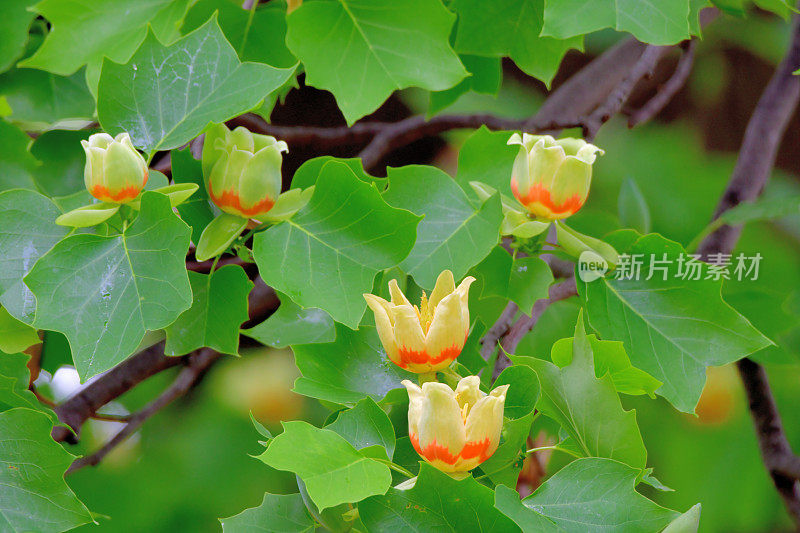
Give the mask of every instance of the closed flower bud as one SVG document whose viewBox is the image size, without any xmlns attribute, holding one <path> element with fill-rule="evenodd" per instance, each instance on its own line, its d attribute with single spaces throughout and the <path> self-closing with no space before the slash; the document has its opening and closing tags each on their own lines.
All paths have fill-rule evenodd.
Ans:
<svg viewBox="0 0 800 533">
<path fill-rule="evenodd" d="M 439 276 L 429 299 L 423 294 L 420 306 L 412 306 L 400 290 L 395 279 L 389 282 L 391 302 L 372 294 L 363 294 L 374 314 L 376 326 L 382 343 L 390 359 L 400 367 L 416 373 L 434 372 L 446 368 L 460 353 L 465 343 L 469 327 L 468 290 L 475 277 L 466 277 L 456 289 L 452 272 L 446 269 Z"/>
<path fill-rule="evenodd" d="M 147 164 L 141 154 L 133 147 L 128 133 L 120 133 L 115 138 L 106 133 L 98 133 L 90 136 L 88 140 L 81 140 L 86 156 L 86 162 L 84 172 L 85 185 L 90 194 L 101 201 L 120 204 L 129 202 L 137 197 L 147 182 L 148 176 Z"/>
<path fill-rule="evenodd" d="M 216 126 L 206 133 L 202 156 L 202 165 L 210 198 L 224 212 L 246 218 L 257 217 L 266 213 L 272 208 L 281 190 L 282 181 L 281 174 L 282 152 L 288 152 L 287 144 L 270 136 L 255 134 L 243 127 L 238 127 L 231 131 L 223 124 Z"/>
<path fill-rule="evenodd" d="M 445 472 L 466 472 L 475 468 L 490 457 L 496 450 L 500 440 L 503 423 L 504 405 L 508 385 L 497 387 L 487 395 L 479 389 L 480 379 L 476 376 L 469 376 L 460 380 L 455 391 L 445 384 L 436 382 L 426 382 L 420 387 L 408 380 L 402 382 L 408 391 L 409 399 L 408 425 L 409 437 L 414 448 L 428 463 Z"/>
<path fill-rule="evenodd" d="M 550 135 L 530 135 L 526 133 L 521 136 L 515 132 L 506 144 L 520 144 L 520 149 L 513 166 L 511 181 L 511 188 L 514 195 L 531 214 L 543 219 L 554 220 L 565 218 L 577 212 L 585 202 L 590 187 L 592 172 L 592 165 L 596 158 L 596 153 L 604 154 L 603 150 L 581 139 L 569 138 L 556 140 Z"/>
</svg>

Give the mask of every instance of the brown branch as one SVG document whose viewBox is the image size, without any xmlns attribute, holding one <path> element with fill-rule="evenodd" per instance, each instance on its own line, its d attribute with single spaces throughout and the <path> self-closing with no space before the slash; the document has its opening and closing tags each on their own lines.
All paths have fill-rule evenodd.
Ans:
<svg viewBox="0 0 800 533">
<path fill-rule="evenodd" d="M 530 315 L 524 315 L 511 325 L 501 342 L 502 349 L 498 355 L 493 374 L 493 381 L 506 368 L 512 364 L 505 354 L 514 352 L 522 338 L 533 328 L 543 313 L 551 304 L 568 298 L 577 294 L 575 279 L 572 277 L 550 286 L 548 297 L 536 301 Z"/>
<path fill-rule="evenodd" d="M 480 353 L 484 360 L 488 360 L 494 352 L 497 345 L 500 340 L 508 331 L 512 324 L 514 318 L 519 310 L 518 305 L 510 301 L 494 324 L 487 332 L 481 340 L 482 347 Z"/>
<path fill-rule="evenodd" d="M 628 127 L 631 128 L 641 123 L 649 121 L 663 109 L 681 89 L 685 84 L 691 72 L 694 60 L 697 43 L 697 38 L 686 41 L 683 54 L 681 55 L 675 70 L 668 80 L 659 88 L 655 95 L 640 108 L 632 112 L 628 121 Z"/>
<path fill-rule="evenodd" d="M 185 366 L 172 383 L 163 393 L 141 410 L 130 417 L 129 421 L 120 431 L 98 450 L 89 455 L 76 459 L 67 471 L 67 475 L 84 467 L 96 465 L 111 451 L 139 429 L 146 420 L 176 399 L 186 394 L 203 375 L 208 368 L 220 357 L 219 353 L 209 349 L 202 349 L 188 356 L 185 362 Z"/>
<path fill-rule="evenodd" d="M 753 201 L 760 195 L 770 176 L 781 140 L 800 99 L 800 78 L 791 74 L 800 67 L 800 16 L 794 15 L 793 20 L 793 34 L 790 46 L 760 98 L 747 127 L 733 174 L 714 214 L 714 220 L 729 209 L 743 202 Z M 796 526 L 800 528 L 800 460 L 793 452 L 783 429 L 781 418 L 772 394 L 765 368 L 746 357 L 736 363 L 747 395 L 763 461 Z M 724 225 L 703 240 L 697 250 L 707 260 L 712 253 L 732 253 L 741 233 L 741 227 Z"/>
</svg>

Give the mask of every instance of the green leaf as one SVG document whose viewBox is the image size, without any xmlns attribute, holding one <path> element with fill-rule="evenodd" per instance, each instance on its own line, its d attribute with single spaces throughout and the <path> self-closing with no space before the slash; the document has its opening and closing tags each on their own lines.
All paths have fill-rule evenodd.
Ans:
<svg viewBox="0 0 800 533">
<path fill-rule="evenodd" d="M 467 74 L 447 41 L 456 17 L 437 0 L 409 0 L 402 2 L 387 0 L 329 0 L 317 2 L 306 2 L 288 16 L 287 46 L 305 65 L 307 84 L 332 92 L 349 125 L 378 108 L 394 90 L 415 86 L 434 91 L 448 89 L 463 79 Z"/>
<path fill-rule="evenodd" d="M 226 518 L 220 519 L 223 533 L 313 533 L 316 528 L 316 523 L 306 507 L 300 494 L 294 494 L 282 495 L 266 493 L 262 502 L 258 507 L 246 509 L 237 515 Z"/>
<path fill-rule="evenodd" d="M 206 188 L 203 180 L 201 162 L 194 158 L 189 147 L 182 150 L 174 150 L 170 153 L 172 168 L 172 176 L 174 183 L 192 183 L 198 185 L 198 190 L 185 202 L 178 206 L 178 211 L 181 217 L 192 229 L 192 242 L 198 243 L 201 235 L 206 226 L 215 218 L 210 205 Z"/>
<path fill-rule="evenodd" d="M 23 351 L 33 345 L 41 342 L 35 329 L 11 316 L 5 308 L 0 307 L 0 351 L 11 353 Z"/>
<path fill-rule="evenodd" d="M 389 206 L 375 188 L 358 179 L 346 164 L 331 161 L 322 168 L 311 201 L 291 219 L 274 226 L 255 236 L 253 253 L 261 275 L 267 284 L 286 294 L 301 307 L 314 307 L 324 309 L 336 320 L 353 328 L 357 327 L 366 307 L 362 294 L 371 291 L 375 276 L 379 271 L 396 265 L 406 257 L 414 244 L 416 227 L 420 219 L 406 211 Z"/>
<path fill-rule="evenodd" d="M 385 493 L 391 482 L 391 474 L 387 466 L 367 457 L 353 447 L 342 437 L 333 431 L 317 428 L 303 421 L 282 422 L 284 431 L 274 439 L 259 458 L 268 465 L 279 470 L 289 471 L 298 475 L 304 483 L 309 495 L 318 508 L 322 510 L 343 503 L 356 502 L 373 495 Z"/>
<path fill-rule="evenodd" d="M 363 501 L 358 506 L 360 516 L 368 531 L 458 532 L 493 533 L 515 532 L 519 529 L 506 517 L 493 507 L 492 490 L 480 484 L 471 476 L 459 481 L 439 471 L 426 463 L 422 463 L 419 475 L 413 488 L 408 490 L 390 489 L 386 496 L 376 496 Z"/>
<path fill-rule="evenodd" d="M 24 280 L 40 303 L 34 327 L 62 332 L 69 340 L 76 368 L 83 380 L 109 369 L 133 353 L 148 330 L 162 329 L 170 324 L 192 304 L 191 291 L 185 265 L 185 256 L 189 243 L 189 229 L 172 211 L 168 198 L 157 193 L 146 191 L 142 197 L 142 208 L 139 215 L 123 234 L 106 236 L 85 234 L 71 236 L 58 243 L 52 250 L 38 261 Z"/>
<path fill-rule="evenodd" d="M 302 375 L 295 383 L 294 391 L 300 394 L 345 405 L 353 405 L 364 398 L 369 397 L 379 402 L 390 390 L 402 388 L 401 381 L 405 379 L 415 379 L 415 375 L 401 369 L 388 360 L 374 327 L 362 326 L 357 332 L 338 324 L 336 324 L 336 341 L 332 343 L 300 345 L 293 346 L 296 363 Z"/>
<path fill-rule="evenodd" d="M 216 22 L 215 17 L 206 24 L 169 46 L 163 46 L 154 33 L 149 32 L 144 42 L 125 65 L 107 61 L 103 63 L 98 96 L 98 116 L 103 128 L 110 133 L 129 132 L 134 145 L 151 153 L 181 146 L 200 134 L 211 122 L 220 123 L 253 108 L 264 98 L 287 80 L 293 69 L 278 69 L 267 65 L 254 63 L 241 63 Z"/>
<path fill-rule="evenodd" d="M 92 131 L 50 130 L 37 137 L 30 149 L 32 155 L 42 163 L 34 171 L 34 179 L 40 191 L 48 196 L 65 196 L 81 191 L 85 191 L 84 177 L 85 153 L 81 146 L 80 141 L 88 138 Z"/>
<path fill-rule="evenodd" d="M 544 261 L 537 257 L 519 257 L 515 259 L 502 247 L 498 246 L 492 250 L 488 257 L 473 269 L 473 275 L 482 280 L 482 298 L 494 296 L 512 300 L 527 314 L 531 312 L 534 304 L 537 300 L 548 297 L 548 290 L 553 281 L 553 276 L 550 268 Z"/>
<path fill-rule="evenodd" d="M 459 58 L 470 75 L 452 88 L 441 91 L 431 92 L 429 107 L 427 112 L 428 116 L 432 116 L 454 103 L 461 96 L 470 91 L 478 93 L 496 95 L 500 88 L 502 81 L 502 66 L 500 57 L 488 57 L 476 55 L 460 54 Z"/>
<path fill-rule="evenodd" d="M 532 367 L 538 375 L 542 390 L 537 409 L 560 424 L 570 437 L 574 439 L 581 454 L 590 457 L 602 457 L 615 459 L 638 469 L 645 468 L 647 453 L 637 424 L 635 411 L 624 411 L 611 378 L 608 374 L 598 379 L 595 374 L 592 348 L 584 330 L 582 314 L 580 314 L 575 332 L 572 360 L 569 365 L 561 368 L 547 361 L 528 357 L 511 356 L 514 362 Z"/>
<path fill-rule="evenodd" d="M 309 159 L 302 164 L 293 175 L 291 184 L 292 188 L 300 188 L 305 189 L 315 185 L 323 166 L 331 161 L 335 161 L 347 165 L 359 179 L 368 183 L 374 183 L 380 192 L 385 189 L 388 182 L 388 178 L 370 176 L 364 169 L 362 160 L 359 158 L 338 158 L 326 155 Z"/>
<path fill-rule="evenodd" d="M 10 189 L 20 188 L 36 190 L 33 175 L 38 164 L 35 158 L 30 154 L 29 147 L 31 141 L 30 137 L 17 127 L 4 120 L 0 119 L 0 192 Z"/>
<path fill-rule="evenodd" d="M 323 309 L 313 308 L 301 308 L 285 295 L 277 294 L 281 303 L 277 311 L 264 321 L 252 328 L 242 331 L 243 334 L 256 340 L 265 345 L 278 348 L 301 344 L 326 343 L 332 342 L 336 335 L 333 319 Z"/>
<path fill-rule="evenodd" d="M 687 511 L 672 521 L 661 533 L 697 533 L 701 511 L 701 503 L 696 504 Z"/>
<path fill-rule="evenodd" d="M 3 16 L 0 20 L 0 35 L 4 35 L 0 42 L 0 72 L 9 69 L 24 52 L 29 36 L 29 27 L 35 16 L 29 8 L 39 0 L 14 0 L 3 3 Z"/>
<path fill-rule="evenodd" d="M 221 213 L 208 224 L 204 229 L 197 244 L 195 254 L 197 261 L 205 261 L 221 255 L 226 252 L 233 243 L 247 227 L 248 219 L 240 216 L 227 213 Z"/>
<path fill-rule="evenodd" d="M 166 355 L 182 355 L 202 347 L 209 347 L 221 353 L 238 355 L 239 341 L 239 328 L 248 318 L 248 296 L 253 285 L 242 268 L 235 265 L 226 265 L 208 275 L 188 272 L 193 296 L 192 306 L 178 317 L 174 322 L 165 328 L 166 342 L 164 351 Z"/>
<path fill-rule="evenodd" d="M 772 344 L 745 319 L 721 298 L 721 281 L 684 279 L 676 276 L 679 256 L 684 253 L 680 245 L 655 234 L 640 237 L 629 251 L 629 255 L 640 254 L 648 264 L 651 257 L 661 260 L 665 254 L 671 264 L 666 276 L 658 272 L 649 280 L 645 279 L 646 266 L 640 279 L 600 279 L 587 284 L 578 281 L 578 291 L 585 303 L 590 324 L 605 340 L 622 340 L 632 363 L 663 383 L 657 392 L 682 411 L 693 412 L 705 382 L 706 366 L 731 363 Z M 704 266 L 700 278 L 705 277 L 707 270 Z"/>
<path fill-rule="evenodd" d="M 484 2 L 480 0 L 455 0 L 454 6 L 459 16 L 459 22 L 455 48 L 460 53 L 494 56 L 498 57 L 509 56 L 523 71 L 545 83 L 548 87 L 556 73 L 563 57 L 569 49 L 583 49 L 582 37 L 578 36 L 563 40 L 541 35 L 546 0 L 496 0 L 492 2 Z"/>
<path fill-rule="evenodd" d="M 582 458 L 572 462 L 560 470 L 543 484 L 530 496 L 520 501 L 517 491 L 504 486 L 497 487 L 495 502 L 496 507 L 510 517 L 527 533 L 538 532 L 543 517 L 556 525 L 550 530 L 581 533 L 619 531 L 649 533 L 660 530 L 678 516 L 677 512 L 660 506 L 635 491 L 639 471 L 617 461 L 601 458 Z"/>
<path fill-rule="evenodd" d="M 39 412 L 24 408 L 16 408 L 0 413 L 0 434 L 2 438 L 0 449 L 0 484 L 3 488 L 0 498 L 0 522 L 3 526 L 3 531 L 64 531 L 92 521 L 90 513 L 65 483 L 63 474 L 75 458 L 50 437 L 52 424 L 48 417 Z"/>
<path fill-rule="evenodd" d="M 170 41 L 177 36 L 178 21 L 184 16 L 190 0 L 139 0 L 134 3 L 124 0 L 108 0 L 88 3 L 82 0 L 43 0 L 35 5 L 35 11 L 49 21 L 52 26 L 44 42 L 34 55 L 20 62 L 20 66 L 47 71 L 64 76 L 71 75 L 82 66 L 88 64 L 99 66 L 105 56 L 116 62 L 125 62 L 143 40 L 149 25 L 163 41 Z"/>
<path fill-rule="evenodd" d="M 446 174 L 435 167 L 416 165 L 388 169 L 389 187 L 383 196 L 390 205 L 407 210 L 424 217 L 418 228 L 416 243 L 406 259 L 399 265 L 401 269 L 411 275 L 421 287 L 432 289 L 440 273 L 446 269 L 451 270 L 456 279 L 462 278 L 470 268 L 486 257 L 498 241 L 502 214 L 499 197 L 490 198 L 477 209 L 471 204 L 463 190 Z"/>
<path fill-rule="evenodd" d="M 54 421 L 58 421 L 55 414 L 40 402 L 29 388 L 30 372 L 27 366 L 30 357 L 22 353 L 0 353 L 0 412 L 17 407 L 24 407 L 44 413 Z"/>
<path fill-rule="evenodd" d="M 544 13 L 544 24 L 542 35 L 564 39 L 596 31 L 605 28 L 612 28 L 630 33 L 639 40 L 646 43 L 658 45 L 672 45 L 689 38 L 689 0 L 674 0 L 667 2 L 642 2 L 638 0 L 561 0 L 557 2 L 547 2 Z"/>
<path fill-rule="evenodd" d="M 639 395 L 646 394 L 653 397 L 661 383 L 650 375 L 632 365 L 622 342 L 600 340 L 594 335 L 587 335 L 594 357 L 595 375 L 599 378 L 609 374 L 616 390 L 620 393 L 632 395 Z M 563 368 L 571 363 L 573 349 L 573 338 L 564 338 L 553 344 L 551 352 L 551 359 L 558 366 Z"/>
<path fill-rule="evenodd" d="M 480 126 L 464 143 L 459 152 L 458 159 L 458 171 L 456 180 L 464 190 L 472 192 L 471 181 L 482 182 L 492 187 L 506 197 L 513 198 L 510 183 L 512 168 L 518 151 L 518 147 L 506 145 L 512 132 L 499 131 L 493 132 L 484 126 Z"/>
<path fill-rule="evenodd" d="M 187 34 L 203 25 L 217 11 L 220 27 L 242 61 L 250 61 L 262 63 L 281 68 L 293 67 L 298 61 L 286 47 L 285 39 L 287 26 L 285 8 L 269 5 L 257 7 L 251 17 L 249 11 L 242 8 L 240 3 L 234 3 L 229 0 L 200 0 L 191 7 L 184 20 L 181 30 L 182 34 Z"/>
<path fill-rule="evenodd" d="M 85 73 L 80 71 L 68 77 L 55 75 L 44 71 L 29 69 L 15 69 L 0 76 L 0 95 L 4 95 L 12 110 L 9 118 L 17 122 L 25 123 L 27 129 L 42 129 L 63 120 L 77 119 L 91 120 L 95 113 L 95 102 L 87 86 Z"/>
<path fill-rule="evenodd" d="M 392 458 L 395 448 L 395 433 L 391 422 L 387 415 L 375 402 L 372 398 L 367 397 L 360 401 L 352 408 L 339 412 L 337 418 L 324 428 L 337 433 L 347 440 L 357 450 L 377 445 L 382 447 L 385 451 L 388 459 Z"/>
<path fill-rule="evenodd" d="M 633 229 L 643 234 L 649 233 L 651 226 L 651 219 L 648 206 L 641 190 L 635 181 L 631 178 L 626 178 L 623 182 L 618 199 L 618 209 L 620 221 L 622 226 Z"/>
<path fill-rule="evenodd" d="M 55 224 L 55 220 L 61 213 L 52 201 L 38 193 L 26 190 L 13 190 L 0 193 L 0 302 L 12 316 L 27 323 L 33 323 L 37 300 L 22 280 L 39 258 L 49 250 L 68 233 L 69 229 Z"/>
</svg>

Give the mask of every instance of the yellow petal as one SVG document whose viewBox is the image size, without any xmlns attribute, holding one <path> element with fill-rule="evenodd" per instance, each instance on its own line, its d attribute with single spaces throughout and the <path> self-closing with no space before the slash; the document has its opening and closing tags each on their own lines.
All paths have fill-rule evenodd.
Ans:
<svg viewBox="0 0 800 533">
<path fill-rule="evenodd" d="M 403 352 L 410 354 L 411 352 L 422 353 L 425 351 L 425 337 L 416 311 L 410 304 L 391 307 L 394 318 L 394 329 L 395 339 L 398 349 L 401 353 L 401 358 Z"/>
<path fill-rule="evenodd" d="M 403 305 L 411 305 L 408 300 L 399 288 L 396 279 L 389 280 L 389 287 L 391 298 L 391 303 L 396 306 Z"/>
<path fill-rule="evenodd" d="M 422 387 L 423 402 L 417 429 L 418 444 L 425 458 L 435 466 L 450 471 L 466 441 L 465 427 L 460 414 L 460 409 L 456 400 L 454 391 L 446 384 L 434 382 L 427 382 Z"/>
<path fill-rule="evenodd" d="M 429 300 L 429 306 L 434 309 L 444 297 L 455 291 L 455 284 L 453 275 L 450 270 L 444 270 L 438 277 Z"/>
<path fill-rule="evenodd" d="M 485 458 L 491 456 L 497 448 L 499 443 L 503 424 L 503 416 L 505 397 L 508 385 L 504 385 L 494 390 L 487 396 L 480 399 L 470 411 L 466 423 L 466 438 L 468 443 L 481 443 L 488 440 L 488 446 L 483 454 Z"/>
<path fill-rule="evenodd" d="M 456 390 L 456 398 L 461 408 L 468 404 L 470 409 L 475 406 L 480 399 L 487 395 L 480 390 L 480 378 L 477 376 L 468 376 L 461 379 L 458 384 Z"/>
<path fill-rule="evenodd" d="M 459 296 L 461 304 L 461 313 L 462 323 L 465 329 L 468 330 L 470 326 L 469 309 L 469 289 L 471 285 L 475 280 L 475 278 L 471 276 L 467 276 L 459 285 L 456 289 L 455 293 Z"/>
<path fill-rule="evenodd" d="M 419 386 L 408 380 L 404 380 L 400 383 L 405 386 L 407 390 L 409 398 L 408 423 L 409 429 L 409 434 L 413 434 L 418 435 L 419 432 L 418 427 L 424 401 L 422 390 Z"/>
<path fill-rule="evenodd" d="M 390 308 L 390 304 L 383 299 L 372 294 L 363 294 L 367 304 L 374 313 L 377 332 L 389 358 L 396 364 L 400 364 L 400 360 L 393 327 L 392 312 Z"/>
<path fill-rule="evenodd" d="M 435 309 L 434 316 L 425 341 L 426 347 L 432 363 L 437 370 L 445 367 L 460 354 L 465 342 L 467 328 L 463 320 L 462 301 L 458 292 L 454 292 L 444 298 Z"/>
</svg>

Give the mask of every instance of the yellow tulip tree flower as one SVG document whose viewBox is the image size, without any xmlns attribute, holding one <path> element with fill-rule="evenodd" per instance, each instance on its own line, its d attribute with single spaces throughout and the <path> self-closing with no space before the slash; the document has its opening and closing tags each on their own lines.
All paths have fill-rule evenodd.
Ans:
<svg viewBox="0 0 800 533">
<path fill-rule="evenodd" d="M 114 137 L 106 133 L 93 134 L 86 140 L 81 141 L 86 157 L 84 172 L 85 186 L 91 195 L 101 201 L 119 204 L 130 202 L 136 198 L 142 190 L 147 182 L 148 176 L 148 169 L 144 158 L 133 146 L 128 133 L 124 132 Z"/>
<path fill-rule="evenodd" d="M 465 343 L 470 325 L 468 303 L 468 290 L 475 277 L 466 277 L 456 289 L 452 271 L 446 270 L 439 275 L 429 299 L 423 294 L 419 307 L 412 305 L 401 291 L 394 279 L 389 282 L 391 302 L 372 294 L 364 294 L 367 303 L 374 313 L 378 334 L 390 360 L 402 368 L 417 373 L 429 373 L 444 369 L 459 355 Z"/>
<path fill-rule="evenodd" d="M 420 387 L 408 380 L 402 382 L 408 391 L 409 401 L 408 423 L 410 440 L 415 449 L 428 463 L 445 472 L 452 473 L 466 472 L 475 468 L 494 454 L 499 444 L 503 424 L 504 404 L 509 385 L 498 386 L 487 395 L 479 389 L 480 381 L 479 376 L 469 376 L 460 380 L 455 391 L 444 383 L 426 382 Z"/>
<path fill-rule="evenodd" d="M 521 136 L 515 132 L 508 141 L 508 145 L 519 144 L 520 148 L 512 169 L 511 188 L 515 197 L 529 212 L 537 217 L 551 221 L 568 217 L 578 211 L 583 205 L 587 197 L 591 183 L 592 167 L 597 153 L 604 154 L 603 150 L 581 139 L 569 138 L 557 140 L 548 135 L 532 135 L 525 133 Z"/>
</svg>

